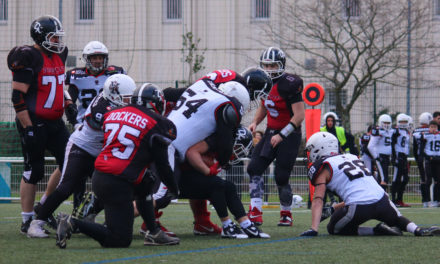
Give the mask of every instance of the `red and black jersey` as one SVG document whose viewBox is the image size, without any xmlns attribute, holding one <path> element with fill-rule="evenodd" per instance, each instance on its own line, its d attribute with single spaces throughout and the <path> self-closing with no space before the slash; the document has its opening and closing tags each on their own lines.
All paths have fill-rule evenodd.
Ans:
<svg viewBox="0 0 440 264">
<path fill-rule="evenodd" d="M 217 85 L 231 81 L 235 81 L 240 83 L 246 87 L 246 83 L 243 77 L 235 71 L 226 69 L 222 69 L 220 70 L 216 70 L 212 72 L 209 73 L 203 77 L 199 79 L 209 79 L 211 80 Z"/>
<path fill-rule="evenodd" d="M 99 171 L 120 176 L 131 182 L 138 182 L 142 177 L 149 164 L 155 160 L 155 154 L 152 146 L 153 138 L 157 137 L 170 142 L 176 138 L 176 129 L 173 123 L 167 119 L 141 106 L 130 105 L 125 107 L 115 109 L 105 114 L 103 127 L 104 133 L 104 147 L 95 162 L 95 168 Z"/>
<path fill-rule="evenodd" d="M 67 48 L 60 54 L 53 53 L 49 55 L 39 50 L 32 46 L 23 46 L 13 48 L 10 52 L 7 59 L 9 69 L 13 72 L 13 81 L 29 84 L 30 86 L 24 98 L 29 112 L 34 114 L 41 119 L 54 120 L 61 118 L 64 112 L 64 82 L 65 62 L 68 52 Z"/>
<path fill-rule="evenodd" d="M 303 85 L 303 80 L 299 76 L 291 74 L 285 73 L 281 77 L 277 79 L 268 95 L 267 99 L 263 103 L 267 111 L 267 127 L 271 129 L 278 130 L 282 129 L 284 127 L 289 123 L 291 118 L 294 114 L 292 111 L 291 105 L 298 102 L 303 101 L 302 97 Z"/>
</svg>

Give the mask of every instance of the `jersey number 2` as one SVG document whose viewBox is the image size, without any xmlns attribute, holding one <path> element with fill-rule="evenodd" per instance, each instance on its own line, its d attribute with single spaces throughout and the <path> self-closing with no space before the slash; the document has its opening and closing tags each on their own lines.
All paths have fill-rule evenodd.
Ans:
<svg viewBox="0 0 440 264">
<path fill-rule="evenodd" d="M 366 167 L 362 160 L 354 160 L 352 161 L 347 161 L 343 163 L 338 166 L 338 169 L 342 170 L 343 168 L 343 172 L 346 174 L 350 181 L 354 180 L 355 179 L 360 178 L 364 176 L 372 176 L 371 172 Z"/>
</svg>

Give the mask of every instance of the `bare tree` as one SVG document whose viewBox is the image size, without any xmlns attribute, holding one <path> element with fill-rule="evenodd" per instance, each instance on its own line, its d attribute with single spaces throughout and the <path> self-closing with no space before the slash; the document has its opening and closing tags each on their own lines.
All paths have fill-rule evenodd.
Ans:
<svg viewBox="0 0 440 264">
<path fill-rule="evenodd" d="M 333 87 L 336 99 L 336 112 L 340 115 L 345 128 L 350 129 L 350 112 L 357 100 L 375 80 L 387 82 L 387 77 L 394 75 L 405 75 L 408 61 L 407 50 L 408 36 L 411 32 L 411 43 L 417 45 L 418 54 L 417 59 L 413 59 L 410 67 L 418 68 L 433 62 L 439 56 L 438 51 L 434 49 L 435 45 L 431 26 L 432 20 L 431 1 L 415 1 L 408 13 L 408 1 L 366 0 L 333 0 L 293 1 L 281 0 L 279 10 L 280 24 L 267 24 L 261 28 L 271 39 L 259 40 L 261 44 L 279 43 L 295 66 L 304 69 L 304 77 L 322 81 Z M 348 97 L 344 106 L 341 99 L 342 93 L 346 88 Z M 312 68 L 308 62 L 303 58 L 308 58 L 315 62 Z M 411 23 L 408 22 L 410 12 Z"/>
<path fill-rule="evenodd" d="M 205 58 L 204 53 L 206 52 L 206 48 L 200 51 L 198 46 L 201 38 L 195 38 L 192 32 L 188 31 L 186 34 L 182 35 L 182 47 L 181 51 L 183 56 L 184 61 L 188 64 L 189 68 L 187 81 L 186 79 L 181 82 L 185 85 L 193 84 L 193 77 L 196 73 L 205 68 L 203 64 Z"/>
</svg>

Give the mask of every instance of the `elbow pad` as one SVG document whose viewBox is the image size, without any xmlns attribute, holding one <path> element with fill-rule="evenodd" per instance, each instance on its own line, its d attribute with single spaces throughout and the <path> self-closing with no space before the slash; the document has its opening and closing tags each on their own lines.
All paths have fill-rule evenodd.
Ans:
<svg viewBox="0 0 440 264">
<path fill-rule="evenodd" d="M 24 99 L 25 95 L 23 92 L 15 89 L 14 88 L 12 92 L 12 96 L 11 100 L 16 113 L 26 110 L 27 110 L 27 106 Z"/>
<path fill-rule="evenodd" d="M 238 127 L 240 123 L 240 117 L 236 110 L 235 111 L 234 107 L 229 104 L 225 106 L 222 111 L 222 118 L 226 125 L 230 127 Z"/>
</svg>

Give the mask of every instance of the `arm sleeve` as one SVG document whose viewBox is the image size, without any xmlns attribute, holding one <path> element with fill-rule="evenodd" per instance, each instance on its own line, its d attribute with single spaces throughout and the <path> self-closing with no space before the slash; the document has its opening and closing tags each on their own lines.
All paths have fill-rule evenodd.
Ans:
<svg viewBox="0 0 440 264">
<path fill-rule="evenodd" d="M 69 85 L 68 89 L 68 93 L 69 93 L 72 99 L 72 102 L 75 103 L 77 101 L 79 92 L 78 88 L 74 85 Z"/>
<path fill-rule="evenodd" d="M 156 170 L 162 182 L 166 185 L 170 192 L 175 193 L 173 194 L 178 194 L 178 190 L 177 183 L 174 176 L 174 157 L 171 150 L 169 152 L 169 144 L 166 142 L 171 142 L 160 135 L 155 135 L 152 140 L 152 153 L 154 153 L 154 161 L 156 168 Z"/>
<path fill-rule="evenodd" d="M 419 147 L 418 140 L 416 137 L 413 137 L 413 149 L 414 157 L 416 160 L 416 162 L 419 158 L 418 147 Z"/>
<path fill-rule="evenodd" d="M 376 146 L 379 139 L 379 136 L 372 136 L 370 139 L 370 140 L 367 147 L 368 150 L 371 154 L 374 159 L 378 158 L 377 157 Z"/>
<path fill-rule="evenodd" d="M 185 92 L 186 88 L 171 88 L 171 87 L 163 90 L 164 96 L 166 101 L 177 102 L 178 100 L 184 92 Z"/>
<path fill-rule="evenodd" d="M 223 111 L 218 111 L 217 121 L 217 125 L 215 133 L 213 135 L 213 140 L 215 143 L 214 149 L 217 154 L 217 160 L 221 166 L 225 165 L 229 160 L 232 154 L 233 145 L 234 143 L 234 139 L 237 127 L 236 125 L 231 123 L 224 119 L 224 115 L 219 113 L 223 113 Z"/>
</svg>

